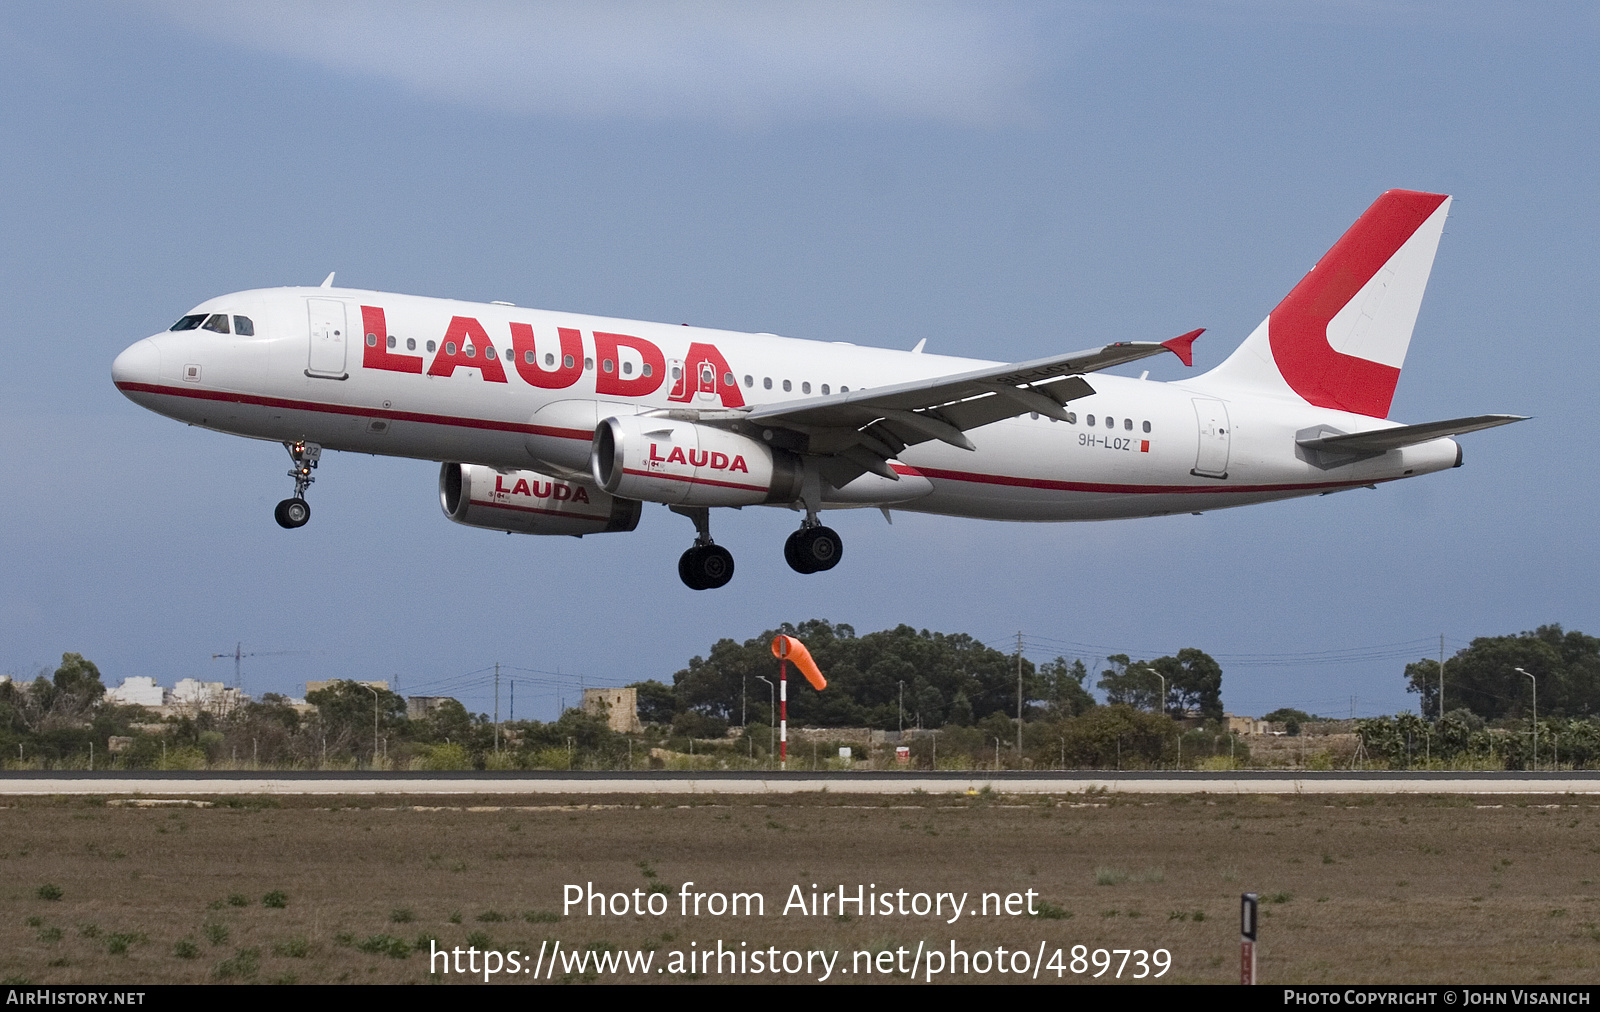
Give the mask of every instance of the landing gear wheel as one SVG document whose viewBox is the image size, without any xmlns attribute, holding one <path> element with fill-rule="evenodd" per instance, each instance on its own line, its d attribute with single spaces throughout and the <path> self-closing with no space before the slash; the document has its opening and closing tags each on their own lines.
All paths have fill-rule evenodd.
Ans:
<svg viewBox="0 0 1600 1012">
<path fill-rule="evenodd" d="M 301 498 L 296 497 L 283 500 L 275 507 L 274 514 L 276 522 L 282 527 L 288 529 L 295 529 L 303 526 L 308 522 L 310 515 L 310 508 L 308 502 Z"/>
<path fill-rule="evenodd" d="M 716 589 L 726 585 L 731 579 L 735 569 L 733 555 L 726 549 L 715 544 L 692 547 L 681 556 L 679 562 L 679 575 L 688 588 L 697 590 Z"/>
<path fill-rule="evenodd" d="M 806 574 L 829 570 L 836 565 L 842 556 L 842 542 L 838 534 L 830 528 L 819 526 L 797 530 L 786 540 L 784 548 L 785 559 L 794 571 Z"/>
</svg>

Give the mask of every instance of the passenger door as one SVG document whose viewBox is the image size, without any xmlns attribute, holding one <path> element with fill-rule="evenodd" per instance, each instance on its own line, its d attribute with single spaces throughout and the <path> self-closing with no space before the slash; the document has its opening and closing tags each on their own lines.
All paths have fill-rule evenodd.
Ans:
<svg viewBox="0 0 1600 1012">
<path fill-rule="evenodd" d="M 308 298 L 309 346 L 307 376 L 342 380 L 349 377 L 346 369 L 347 325 L 345 304 L 339 300 Z"/>
</svg>

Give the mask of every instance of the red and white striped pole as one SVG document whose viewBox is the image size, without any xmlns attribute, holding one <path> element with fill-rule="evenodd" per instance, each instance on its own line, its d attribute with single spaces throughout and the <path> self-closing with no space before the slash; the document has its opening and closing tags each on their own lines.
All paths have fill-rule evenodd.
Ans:
<svg viewBox="0 0 1600 1012">
<path fill-rule="evenodd" d="M 787 735 L 787 657 L 780 659 L 780 769 L 786 769 Z"/>
</svg>

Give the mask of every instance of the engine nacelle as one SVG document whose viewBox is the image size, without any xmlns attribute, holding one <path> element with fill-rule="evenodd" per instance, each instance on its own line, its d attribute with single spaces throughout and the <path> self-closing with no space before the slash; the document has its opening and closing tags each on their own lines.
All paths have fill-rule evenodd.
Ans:
<svg viewBox="0 0 1600 1012">
<path fill-rule="evenodd" d="M 608 417 L 596 427 L 590 455 L 591 473 L 605 491 L 627 498 L 694 506 L 734 506 L 792 502 L 800 496 L 801 470 L 797 456 L 738 433 L 691 422 L 644 416 Z"/>
<path fill-rule="evenodd" d="M 641 501 L 617 498 L 586 483 L 571 481 L 524 470 L 501 471 L 485 465 L 444 463 L 440 473 L 440 501 L 445 514 L 454 521 L 469 526 L 534 535 L 575 535 L 634 530 L 642 512 Z"/>
</svg>

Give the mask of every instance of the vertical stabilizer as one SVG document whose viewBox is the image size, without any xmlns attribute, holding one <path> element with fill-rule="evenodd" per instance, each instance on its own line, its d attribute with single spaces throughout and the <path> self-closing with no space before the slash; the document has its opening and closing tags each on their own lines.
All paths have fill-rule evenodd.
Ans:
<svg viewBox="0 0 1600 1012">
<path fill-rule="evenodd" d="M 1383 418 L 1387 416 L 1451 201 L 1446 195 L 1392 189 L 1381 195 L 1228 359 L 1200 380 L 1219 391 L 1240 389 L 1293 396 L 1313 405 Z"/>
</svg>

